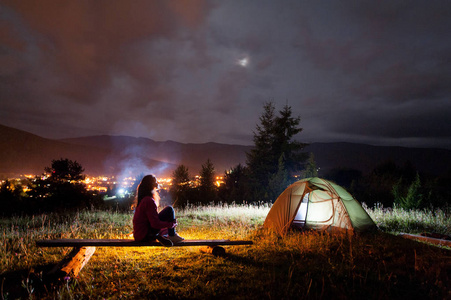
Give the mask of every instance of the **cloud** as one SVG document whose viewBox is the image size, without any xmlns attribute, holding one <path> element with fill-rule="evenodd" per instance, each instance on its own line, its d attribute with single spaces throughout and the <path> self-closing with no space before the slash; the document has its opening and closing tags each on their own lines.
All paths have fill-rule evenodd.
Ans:
<svg viewBox="0 0 451 300">
<path fill-rule="evenodd" d="M 395 139 L 425 140 L 430 145 L 434 136 L 441 146 L 451 127 L 446 123 L 451 110 L 448 104 L 451 82 L 451 41 L 449 34 L 451 11 L 447 2 L 340 1 L 327 3 L 314 1 L 218 1 L 87 1 L 7 1 L 0 3 L 0 117 L 5 124 L 50 137 L 62 137 L 98 134 L 118 134 L 144 136 L 160 140 L 170 139 L 185 142 L 218 142 L 250 144 L 264 102 L 273 100 L 279 109 L 287 103 L 292 106 L 294 115 L 301 115 L 303 131 L 299 138 L 311 140 L 343 140 L 396 143 Z M 246 56 L 249 62 L 245 68 L 236 62 Z"/>
<path fill-rule="evenodd" d="M 162 53 L 142 52 L 148 50 L 152 51 L 152 45 L 163 39 L 174 39 L 186 31 L 195 30 L 203 23 L 210 6 L 203 1 L 180 2 L 138 1 L 131 2 L 91 1 L 62 2 L 58 1 L 6 1 L 2 4 L 6 8 L 1 28 L 2 45 L 8 53 L 1 55 L 1 60 L 6 62 L 8 83 L 4 81 L 2 96 L 8 95 L 11 100 L 22 99 L 29 108 L 31 103 L 42 104 L 45 109 L 35 109 L 38 115 L 44 114 L 48 110 L 58 110 L 59 104 L 86 116 L 90 114 L 91 105 L 104 104 L 103 109 L 108 110 L 119 106 L 123 111 L 147 109 L 151 102 L 163 102 L 174 96 L 171 87 L 164 84 L 171 75 L 172 70 L 170 58 L 161 61 Z M 21 38 L 13 39 L 18 31 L 26 32 Z M 151 113 L 158 113 L 158 109 L 150 109 L 150 117 L 154 117 Z M 23 89 L 14 87 L 19 81 Z M 62 110 L 53 117 L 67 113 Z"/>
<path fill-rule="evenodd" d="M 7 3 L 19 13 L 31 31 L 40 36 L 38 46 L 47 63 L 53 64 L 54 71 L 70 75 L 88 85 L 92 81 L 97 85 L 102 78 L 104 81 L 111 65 L 115 66 L 129 46 L 144 40 L 151 40 L 159 38 L 169 38 L 175 36 L 181 28 L 190 28 L 195 29 L 202 21 L 206 10 L 202 1 L 191 2 L 188 8 L 186 3 L 175 4 L 171 2 L 145 1 L 124 2 L 98 1 L 68 1 L 64 2 L 50 0 L 46 1 L 11 1 Z"/>
</svg>

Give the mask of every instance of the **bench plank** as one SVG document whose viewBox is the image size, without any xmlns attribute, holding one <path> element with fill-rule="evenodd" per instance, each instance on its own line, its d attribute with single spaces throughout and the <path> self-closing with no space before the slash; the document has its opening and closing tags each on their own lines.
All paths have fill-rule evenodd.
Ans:
<svg viewBox="0 0 451 300">
<path fill-rule="evenodd" d="M 53 239 L 51 240 L 39 240 L 35 242 L 38 247 L 73 247 L 73 251 L 52 269 L 51 273 L 56 274 L 63 274 L 63 276 L 71 276 L 75 277 L 87 263 L 95 251 L 96 247 L 108 246 L 119 247 L 130 247 L 153 246 L 164 246 L 157 241 L 148 242 L 138 242 L 132 239 Z M 190 246 L 204 246 L 205 248 L 201 248 L 201 252 L 210 253 L 216 256 L 221 256 L 225 255 L 225 249 L 220 246 L 227 245 L 250 245 L 254 243 L 252 241 L 236 240 L 235 241 L 220 239 L 222 240 L 185 240 L 179 243 L 174 244 L 172 247 Z"/>
<path fill-rule="evenodd" d="M 88 262 L 94 253 L 96 249 L 95 247 L 82 247 L 80 248 L 74 247 L 70 253 L 61 261 L 53 267 L 53 268 L 49 273 L 49 275 L 54 275 L 62 277 L 69 276 L 74 277 L 78 276 L 78 275 L 83 268 Z"/>
<path fill-rule="evenodd" d="M 39 247 L 99 247 L 103 246 L 126 247 L 157 246 L 162 246 L 158 241 L 146 242 L 138 242 L 132 239 L 53 239 L 51 240 L 38 240 L 35 244 Z M 254 243 L 252 241 L 238 240 L 233 241 L 231 240 L 217 239 L 219 240 L 185 240 L 179 243 L 174 244 L 173 247 L 190 246 L 211 246 L 234 245 L 250 245 Z"/>
</svg>

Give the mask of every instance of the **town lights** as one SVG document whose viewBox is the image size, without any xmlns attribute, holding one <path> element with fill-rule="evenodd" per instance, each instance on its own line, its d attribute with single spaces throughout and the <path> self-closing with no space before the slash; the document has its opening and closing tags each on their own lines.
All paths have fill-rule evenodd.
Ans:
<svg viewBox="0 0 451 300">
<path fill-rule="evenodd" d="M 126 193 L 126 190 L 124 188 L 120 188 L 119 190 L 118 188 L 117 195 L 120 197 L 124 197 Z"/>
</svg>

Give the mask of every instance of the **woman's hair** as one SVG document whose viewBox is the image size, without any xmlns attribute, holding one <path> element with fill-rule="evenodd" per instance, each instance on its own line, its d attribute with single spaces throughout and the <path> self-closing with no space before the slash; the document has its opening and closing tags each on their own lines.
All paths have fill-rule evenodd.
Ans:
<svg viewBox="0 0 451 300">
<path fill-rule="evenodd" d="M 153 197 L 158 207 L 159 203 L 159 196 L 157 192 L 156 191 L 157 186 L 158 188 L 158 183 L 156 177 L 152 175 L 147 175 L 142 178 L 142 179 L 139 185 L 138 186 L 136 193 L 135 202 L 133 206 L 132 207 L 136 208 L 140 203 L 143 198 L 147 196 Z"/>
</svg>

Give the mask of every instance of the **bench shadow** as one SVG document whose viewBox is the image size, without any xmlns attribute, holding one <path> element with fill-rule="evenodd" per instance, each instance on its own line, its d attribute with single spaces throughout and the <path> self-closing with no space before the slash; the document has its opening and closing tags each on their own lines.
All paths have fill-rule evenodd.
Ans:
<svg viewBox="0 0 451 300">
<path fill-rule="evenodd" d="M 30 269 L 24 269 L 6 272 L 0 274 L 0 292 L 3 299 L 24 299 L 34 297 L 40 298 L 43 296 L 48 295 L 53 291 L 59 288 L 61 285 L 66 283 L 69 279 L 64 272 L 56 273 L 51 273 L 51 272 L 57 264 L 48 264 L 36 266 Z"/>
<path fill-rule="evenodd" d="M 260 267 L 264 266 L 266 267 L 271 266 L 271 264 L 264 262 L 255 260 L 247 257 L 237 255 L 235 254 L 227 253 L 222 257 L 225 259 L 237 264 L 242 265 L 250 266 L 255 267 Z"/>
</svg>

